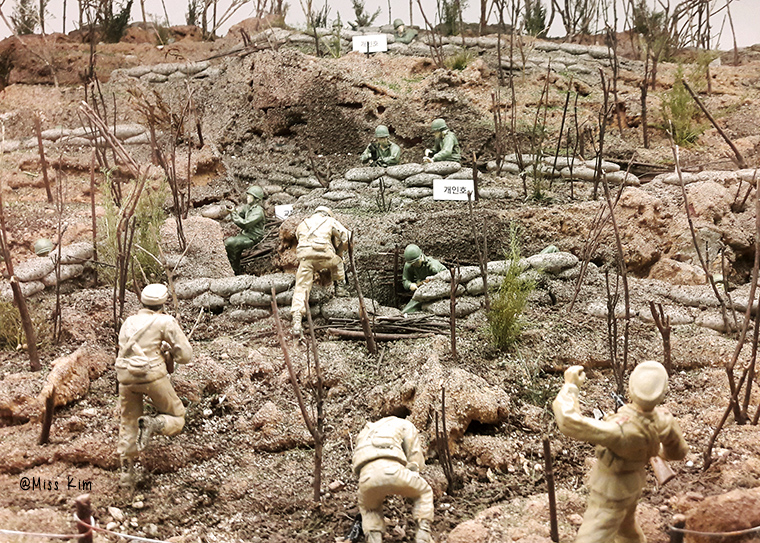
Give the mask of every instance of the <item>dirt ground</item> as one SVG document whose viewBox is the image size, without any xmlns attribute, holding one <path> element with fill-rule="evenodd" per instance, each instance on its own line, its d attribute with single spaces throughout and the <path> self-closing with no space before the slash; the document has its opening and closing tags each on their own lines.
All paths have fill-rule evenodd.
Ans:
<svg viewBox="0 0 760 543">
<path fill-rule="evenodd" d="M 337 341 L 318 331 L 319 354 L 326 381 L 326 438 L 320 502 L 312 501 L 313 443 L 300 417 L 271 317 L 245 326 L 222 315 L 203 316 L 193 331 L 194 361 L 176 371 L 172 379 L 188 410 L 186 427 L 176 438 L 158 438 L 141 459 L 143 481 L 133 496 L 118 488 L 118 405 L 113 368 L 93 377 L 85 397 L 57 410 L 49 444 L 38 446 L 39 421 L 0 419 L 0 529 L 70 534 L 74 497 L 90 492 L 99 527 L 161 540 L 192 543 L 316 541 L 333 542 L 348 532 L 356 512 L 356 479 L 349 469 L 353 440 L 366 421 L 389 414 L 385 385 L 426 378 L 420 371 L 433 354 L 447 373 L 459 367 L 509 395 L 509 416 L 496 425 L 472 423 L 455 449 L 453 467 L 462 485 L 450 494 L 437 452 L 431 447 L 423 474 L 435 489 L 435 538 L 442 543 L 459 524 L 478 518 L 491 536 L 477 541 L 549 540 L 542 437 L 548 434 L 554 457 L 554 476 L 559 498 L 561 541 L 572 540 L 585 506 L 584 479 L 593 456 L 593 447 L 566 439 L 557 431 L 549 405 L 561 386 L 563 368 L 574 363 L 587 366 L 589 377 L 581 404 L 586 413 L 614 408 L 608 392 L 616 386 L 610 366 L 606 322 L 583 309 L 606 300 L 603 271 L 590 271 L 571 310 L 575 281 L 550 278 L 529 299 L 521 342 L 505 353 L 491 347 L 482 311 L 458 322 L 456 362 L 444 337 L 387 343 L 376 358 L 359 342 Z M 674 463 L 677 478 L 660 489 L 650 473 L 639 516 L 649 541 L 664 542 L 673 514 L 694 511 L 713 496 L 760 487 L 760 443 L 757 426 L 728 424 L 716 441 L 711 466 L 705 471 L 702 453 L 727 404 L 728 386 L 724 367 L 736 345 L 736 338 L 691 323 L 673 326 L 674 371 L 665 405 L 678 418 L 692 450 L 685 462 Z M 578 254 L 592 218 L 590 186 L 578 184 L 571 198 L 567 183 L 548 189 L 542 202 L 523 198 L 520 180 L 501 180 L 516 195 L 505 204 L 479 203 L 479 211 L 494 218 L 491 258 L 502 258 L 509 221 L 520 218 L 524 254 L 533 254 L 551 242 Z M 52 361 L 88 343 L 105 352 L 113 352 L 112 288 L 86 278 L 63 288 L 63 342 L 55 344 L 43 333 L 41 374 L 31 374 L 23 350 L 0 350 L 0 381 L 22 381 L 29 397 L 40 392 Z M 420 240 L 444 260 L 474 261 L 463 212 L 439 213 L 422 205 L 411 212 L 371 215 L 348 211 L 344 215 L 369 240 L 358 265 L 373 266 L 379 239 Z M 59 216 L 44 195 L 38 154 L 25 150 L 0 156 L 5 218 L 14 262 L 29 258 L 35 238 L 55 236 Z M 760 62 L 715 68 L 708 107 L 715 108 L 750 165 L 757 165 Z M 41 111 L 48 125 L 76 126 L 81 87 L 17 83 L 0 91 L 0 109 L 6 138 L 30 137 L 33 111 Z M 210 120 L 207 135 L 225 154 L 274 170 L 286 160 L 307 163 L 297 149 L 309 133 L 297 131 L 289 137 L 247 133 L 233 99 L 237 87 L 231 86 L 229 110 Z M 419 107 L 421 118 L 433 107 L 429 88 L 443 77 L 421 59 L 378 57 L 375 61 L 346 57 L 321 61 L 320 70 L 340 74 L 355 68 L 354 77 L 381 78 L 388 89 L 405 88 L 410 103 L 394 115 Z M 65 243 L 89 238 L 89 149 L 68 150 L 56 159 L 66 181 Z M 672 152 L 663 131 L 653 130 L 650 149 L 641 147 L 640 132 L 634 125 L 621 135 L 611 128 L 609 154 L 651 165 L 672 165 Z M 712 128 L 680 156 L 687 168 L 717 169 L 730 163 L 730 153 Z M 633 319 L 629 363 L 662 358 L 662 340 L 651 322 Z M 386 502 L 387 542 L 414 541 L 409 505 L 399 498 Z M 475 108 L 488 109 L 495 76 L 486 65 L 466 75 L 460 89 Z M 232 195 L 238 188 L 231 176 L 206 174 L 193 180 L 199 206 Z M 143 57 L 141 46 L 120 45 L 103 53 L 118 66 L 167 61 L 154 51 Z M 631 278 L 631 306 L 644 309 L 650 300 L 662 302 L 644 268 Z M 314 375 L 304 345 L 286 333 L 288 348 L 304 383 Z M 30 299 L 31 311 L 40 324 L 50 320 L 56 297 L 48 290 Z M 340 171 L 355 160 L 356 148 L 320 157 L 318 166 Z M 524 78 L 517 101 L 527 104 L 543 87 L 541 75 Z M 629 74 L 621 95 L 632 122 L 636 115 L 635 74 Z M 727 506 L 714 512 L 716 517 L 739 517 L 731 530 L 749 527 L 751 512 Z M 425 126 L 413 125 L 406 136 L 410 148 L 421 148 Z M 123 95 L 118 95 L 120 122 L 139 120 Z M 199 315 L 187 301 L 177 315 L 189 330 Z M 562 99 L 557 90 L 547 125 L 559 128 Z M 197 60 L 214 51 L 183 44 L 183 57 Z M 661 92 L 671 86 L 675 64 L 661 65 Z M 595 93 L 583 104 L 584 114 L 593 119 L 601 97 Z M 231 64 L 226 75 L 248 85 L 239 75 L 253 67 Z M 754 387 L 749 414 L 759 408 L 760 393 Z M 33 539 L 0 534 L 0 541 L 25 542 Z M 493 144 L 484 137 L 479 149 L 487 158 Z M 613 249 L 611 240 L 600 252 L 600 266 Z M 136 297 L 130 295 L 125 314 L 137 311 Z M 673 190 L 662 188 L 661 199 L 675 198 Z M 661 95 L 655 92 L 650 107 L 654 112 Z"/>
</svg>

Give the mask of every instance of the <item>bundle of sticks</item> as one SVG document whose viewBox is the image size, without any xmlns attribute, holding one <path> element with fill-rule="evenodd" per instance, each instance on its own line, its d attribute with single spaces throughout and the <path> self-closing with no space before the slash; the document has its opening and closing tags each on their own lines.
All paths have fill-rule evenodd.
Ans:
<svg viewBox="0 0 760 543">
<path fill-rule="evenodd" d="M 390 341 L 425 337 L 437 334 L 448 334 L 449 326 L 449 320 L 428 314 L 416 314 L 401 316 L 382 316 L 370 318 L 372 331 L 376 341 Z M 331 318 L 327 328 L 328 334 L 350 339 L 364 339 L 364 334 L 361 327 L 360 319 Z"/>
</svg>

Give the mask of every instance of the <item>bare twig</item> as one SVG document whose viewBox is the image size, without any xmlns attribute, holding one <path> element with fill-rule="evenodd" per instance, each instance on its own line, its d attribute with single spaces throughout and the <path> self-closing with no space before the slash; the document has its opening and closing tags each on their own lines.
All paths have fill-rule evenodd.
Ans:
<svg viewBox="0 0 760 543">
<path fill-rule="evenodd" d="M 663 343 L 663 364 L 669 376 L 673 374 L 671 355 L 671 351 L 670 334 L 671 332 L 670 317 L 664 313 L 662 305 L 659 303 L 655 305 L 654 301 L 649 300 L 649 305 L 652 316 L 656 326 L 661 335 Z"/>
<path fill-rule="evenodd" d="M 365 339 L 369 353 L 373 355 L 377 355 L 377 348 L 375 340 L 373 336 L 373 332 L 366 309 L 356 269 L 353 248 L 353 232 L 351 232 L 349 239 L 348 246 L 349 260 L 352 274 L 359 302 L 360 318 Z"/>
</svg>

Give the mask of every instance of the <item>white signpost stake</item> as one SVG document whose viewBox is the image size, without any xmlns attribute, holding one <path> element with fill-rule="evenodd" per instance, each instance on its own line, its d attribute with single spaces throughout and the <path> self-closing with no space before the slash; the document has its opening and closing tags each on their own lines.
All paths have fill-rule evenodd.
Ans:
<svg viewBox="0 0 760 543">
<path fill-rule="evenodd" d="M 474 194 L 474 182 L 470 179 L 435 179 L 433 182 L 433 200 L 468 201 L 468 193 Z"/>
<path fill-rule="evenodd" d="M 354 36 L 352 39 L 352 49 L 354 52 L 367 53 L 365 54 L 380 52 L 384 52 L 388 51 L 387 38 L 386 34 L 378 34 L 376 35 L 368 35 Z"/>
</svg>

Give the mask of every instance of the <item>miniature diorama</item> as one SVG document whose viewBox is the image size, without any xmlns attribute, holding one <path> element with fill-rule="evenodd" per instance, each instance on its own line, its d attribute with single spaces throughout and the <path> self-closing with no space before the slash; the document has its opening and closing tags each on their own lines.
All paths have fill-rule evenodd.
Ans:
<svg viewBox="0 0 760 543">
<path fill-rule="evenodd" d="M 629 383 L 630 404 L 624 405 L 603 420 L 583 416 L 580 409 L 579 394 L 586 378 L 583 366 L 572 366 L 564 372 L 565 382 L 552 405 L 557 424 L 563 434 L 574 439 L 585 441 L 597 446 L 597 459 L 588 482 L 590 493 L 586 511 L 575 542 L 628 541 L 644 543 L 646 539 L 636 519 L 636 509 L 646 478 L 645 469 L 652 457 L 660 457 L 665 460 L 683 460 L 689 450 L 678 423 L 669 411 L 660 407 L 668 388 L 668 373 L 663 365 L 652 360 L 637 364 L 630 376 Z"/>
<path fill-rule="evenodd" d="M 192 347 L 175 318 L 161 312 L 169 294 L 166 286 L 161 284 L 149 284 L 143 290 L 140 298 L 143 308 L 138 313 L 126 319 L 119 332 L 119 349 L 115 364 L 119 388 L 120 418 L 118 452 L 120 457 L 121 471 L 120 485 L 131 487 L 135 484 L 135 462 L 139 453 L 148 447 L 152 434 L 172 436 L 179 434 L 185 423 L 185 407 L 172 386 L 170 375 L 174 370 L 174 364 L 186 364 L 192 359 Z M 148 399 L 158 415 L 143 415 L 144 397 Z"/>
<path fill-rule="evenodd" d="M 240 262 L 243 252 L 259 243 L 264 238 L 266 217 L 261 203 L 265 195 L 263 190 L 260 186 L 252 185 L 246 190 L 246 203 L 236 209 L 231 210 L 230 217 L 233 223 L 242 231 L 237 235 L 226 238 L 224 242 L 229 261 L 235 273 L 239 275 L 242 271 Z"/>
<path fill-rule="evenodd" d="M 385 167 L 395 165 L 399 163 L 401 151 L 399 146 L 390 141 L 390 136 L 388 128 L 384 125 L 378 125 L 375 130 L 375 141 L 369 144 L 360 157 L 361 163 L 371 166 L 378 166 Z"/>
<path fill-rule="evenodd" d="M 386 417 L 374 422 L 367 423 L 356 438 L 352 462 L 352 470 L 358 477 L 358 502 L 362 525 L 366 543 L 381 543 L 385 525 L 383 511 L 383 502 L 391 494 L 413 499 L 412 515 L 417 524 L 415 543 L 428 543 L 432 542 L 431 531 L 434 514 L 433 492 L 430 486 L 419 473 L 426 463 L 418 431 L 410 421 L 396 417 Z"/>
<path fill-rule="evenodd" d="M 188 12 L 143 13 L 139 22 L 107 3 L 83 3 L 81 12 L 16 0 L 0 14 L 12 28 L 0 48 L 0 540 L 125 540 L 193 542 L 340 542 L 447 543 L 635 542 L 757 535 L 760 530 L 760 394 L 757 381 L 758 169 L 760 162 L 760 53 L 740 32 L 758 18 L 743 2 L 682 1 L 674 10 L 641 1 L 616 16 L 595 8 L 581 25 L 564 2 L 532 1 L 518 14 L 502 3 L 381 4 L 304 4 L 302 13 L 280 1 L 257 3 L 254 18 L 242 3 L 189 2 Z"/>
<path fill-rule="evenodd" d="M 319 206 L 311 216 L 303 220 L 296 229 L 296 235 L 298 242 L 296 253 L 298 260 L 298 269 L 296 273 L 296 280 L 291 307 L 292 317 L 292 329 L 294 334 L 302 334 L 302 320 L 306 312 L 306 305 L 314 280 L 314 275 L 322 270 L 329 270 L 333 282 L 335 295 L 339 297 L 348 296 L 345 284 L 345 269 L 343 256 L 349 242 L 349 231 L 336 219 L 332 210 L 325 206 Z"/>
</svg>

